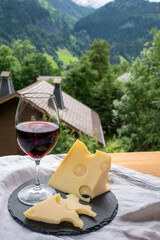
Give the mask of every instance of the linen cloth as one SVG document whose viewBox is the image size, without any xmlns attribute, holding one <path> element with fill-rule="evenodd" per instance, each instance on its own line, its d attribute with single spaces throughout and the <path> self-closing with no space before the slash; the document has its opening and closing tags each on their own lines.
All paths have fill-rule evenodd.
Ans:
<svg viewBox="0 0 160 240">
<path fill-rule="evenodd" d="M 58 239 L 67 240 L 72 240 L 76 239 L 81 240 L 129 240 L 127 239 L 136 240 L 160 240 L 160 179 L 149 175 L 145 175 L 138 172 L 115 165 L 112 164 L 110 175 L 110 180 L 107 184 L 111 186 L 111 190 L 117 198 L 119 205 L 118 213 L 111 223 L 105 226 L 99 230 L 91 233 L 77 236 L 62 236 L 58 237 L 51 235 L 47 235 L 34 232 L 23 227 L 14 220 L 8 211 L 7 204 L 8 206 L 8 199 L 11 193 L 21 184 L 34 178 L 35 172 L 35 161 L 26 156 L 13 155 L 15 156 L 8 156 L 0 157 L 0 240 L 60 240 Z M 51 175 L 56 169 L 62 160 L 63 155 L 48 155 L 41 160 L 40 175 Z"/>
</svg>

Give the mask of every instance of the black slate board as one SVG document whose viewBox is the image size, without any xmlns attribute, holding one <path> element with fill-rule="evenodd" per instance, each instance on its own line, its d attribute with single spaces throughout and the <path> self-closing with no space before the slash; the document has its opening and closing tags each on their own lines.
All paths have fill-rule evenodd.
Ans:
<svg viewBox="0 0 160 240">
<path fill-rule="evenodd" d="M 72 223 L 67 222 L 63 222 L 59 224 L 49 224 L 41 222 L 30 220 L 26 218 L 22 213 L 31 207 L 20 202 L 17 197 L 18 192 L 24 187 L 30 184 L 34 184 L 34 179 L 19 186 L 10 196 L 8 202 L 8 209 L 10 213 L 14 220 L 23 226 L 33 231 L 49 235 L 63 236 L 66 235 L 78 235 L 92 232 L 98 230 L 112 221 L 116 215 L 118 210 L 118 204 L 117 200 L 112 192 L 110 191 L 97 197 L 90 201 L 90 203 L 86 203 L 80 200 L 81 203 L 85 204 L 89 204 L 92 208 L 92 210 L 96 212 L 97 216 L 94 218 L 84 215 L 80 215 L 80 217 L 84 223 L 83 229 L 80 229 L 73 226 Z M 41 178 L 41 183 L 47 183 L 51 176 L 46 176 Z M 66 194 L 59 191 L 56 191 L 64 198 Z"/>
</svg>

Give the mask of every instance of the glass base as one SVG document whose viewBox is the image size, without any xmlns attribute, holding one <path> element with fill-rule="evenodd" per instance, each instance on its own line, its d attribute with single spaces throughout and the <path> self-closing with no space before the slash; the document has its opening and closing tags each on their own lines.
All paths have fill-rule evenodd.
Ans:
<svg viewBox="0 0 160 240">
<path fill-rule="evenodd" d="M 56 194 L 56 192 L 54 188 L 47 186 L 49 185 L 42 184 L 39 186 L 37 186 L 33 184 L 28 186 L 27 186 L 19 191 L 18 196 L 19 201 L 20 201 L 25 204 L 33 206 L 34 205 L 50 197 L 55 194 Z"/>
</svg>

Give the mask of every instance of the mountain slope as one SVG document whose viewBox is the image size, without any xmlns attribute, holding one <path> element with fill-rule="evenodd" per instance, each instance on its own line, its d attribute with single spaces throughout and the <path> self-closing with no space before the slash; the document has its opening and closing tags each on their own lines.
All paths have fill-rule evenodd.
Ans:
<svg viewBox="0 0 160 240">
<path fill-rule="evenodd" d="M 143 48 L 144 43 L 152 39 L 152 35 L 150 33 L 151 28 L 157 26 L 160 28 L 160 19 L 159 17 L 160 11 L 157 10 L 157 7 L 160 7 L 160 3 L 145 1 L 147 0 L 115 0 L 109 3 L 95 11 L 89 15 L 79 20 L 75 25 L 74 30 L 74 34 L 76 35 L 81 32 L 85 31 L 92 40 L 96 38 L 100 38 L 104 39 L 111 45 L 111 49 L 110 53 L 112 62 L 117 62 L 119 57 L 117 56 L 121 55 L 127 59 L 130 60 L 136 57 Z"/>
<path fill-rule="evenodd" d="M 74 26 L 72 25 L 81 18 L 88 15 L 89 14 L 94 10 L 93 8 L 85 7 L 78 5 L 71 0 L 47 0 L 47 2 L 55 8 L 59 10 L 65 17 L 65 18 L 70 25 L 70 26 Z"/>
<path fill-rule="evenodd" d="M 54 55 L 55 60 L 58 61 L 58 56 L 56 52 L 59 48 L 66 48 L 74 54 L 77 55 L 81 53 L 82 46 L 71 36 L 69 27 L 64 18 L 59 11 L 49 6 L 49 9 L 45 9 L 38 0 L 0 0 L 0 44 L 11 45 L 14 40 L 20 39 L 24 40 L 27 39 L 31 41 L 36 47 L 40 52 L 45 52 L 49 54 Z M 45 2 L 45 0 L 42 1 Z"/>
</svg>

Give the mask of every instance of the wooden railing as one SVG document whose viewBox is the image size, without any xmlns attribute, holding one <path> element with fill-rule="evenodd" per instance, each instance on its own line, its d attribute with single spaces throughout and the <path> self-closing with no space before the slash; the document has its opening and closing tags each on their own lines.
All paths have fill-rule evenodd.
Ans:
<svg viewBox="0 0 160 240">
<path fill-rule="evenodd" d="M 157 152 L 140 152 L 122 153 L 113 153 L 109 154 L 112 156 L 112 163 L 115 164 L 138 171 L 145 174 L 149 174 L 158 177 L 160 177 L 160 151 L 155 151 Z"/>
</svg>

